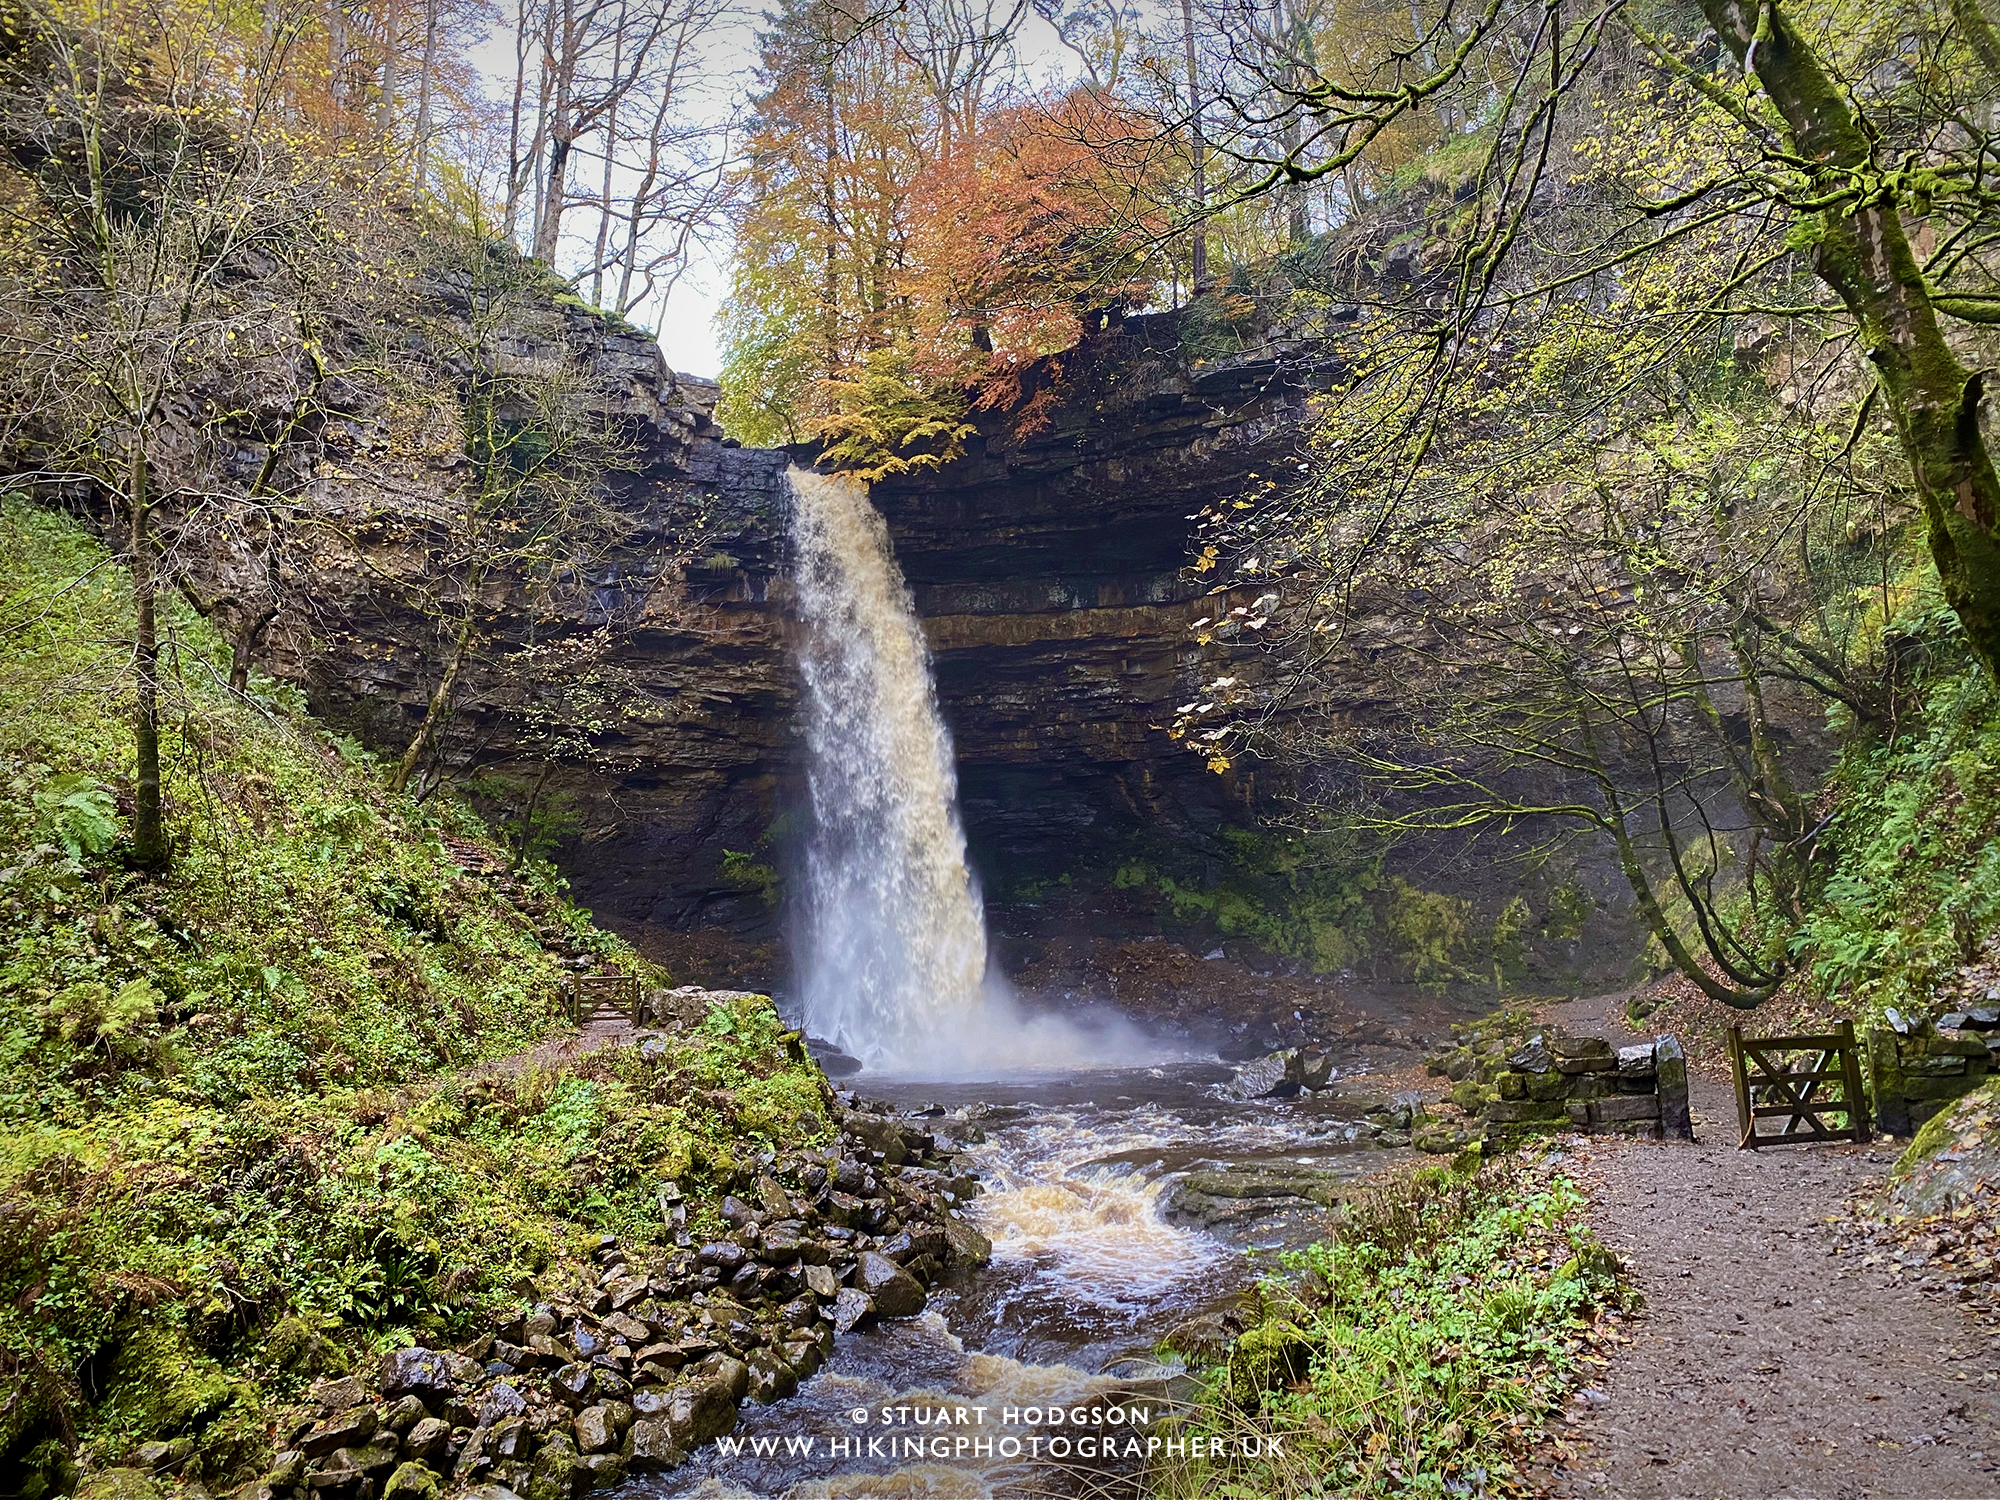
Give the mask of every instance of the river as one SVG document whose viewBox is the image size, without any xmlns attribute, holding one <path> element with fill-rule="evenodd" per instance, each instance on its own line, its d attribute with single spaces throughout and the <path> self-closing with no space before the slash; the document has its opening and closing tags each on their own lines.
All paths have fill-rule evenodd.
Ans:
<svg viewBox="0 0 2000 1500">
<path fill-rule="evenodd" d="M 1334 1091 L 1287 1100 L 1238 1100 L 1224 1089 L 1231 1071 L 1213 1062 L 944 1084 L 863 1076 L 862 1091 L 915 1114 L 941 1138 L 963 1141 L 983 1180 L 968 1214 L 995 1244 L 991 1266 L 942 1285 L 919 1317 L 869 1327 L 841 1339 L 829 1363 L 786 1401 L 746 1408 L 735 1434 L 675 1471 L 632 1482 L 624 1495 L 807 1500 L 836 1496 L 1026 1497 L 1113 1494 L 1133 1463 L 1079 1458 L 1087 1436 L 1131 1447 L 1126 1423 L 1073 1425 L 1071 1413 L 1115 1407 L 1156 1414 L 1180 1366 L 1160 1359 L 1159 1341 L 1178 1324 L 1230 1307 L 1277 1250 L 1324 1234 L 1327 1199 L 1344 1183 L 1383 1169 L 1391 1156 L 1369 1140 L 1359 1117 L 1371 1098 Z"/>
</svg>

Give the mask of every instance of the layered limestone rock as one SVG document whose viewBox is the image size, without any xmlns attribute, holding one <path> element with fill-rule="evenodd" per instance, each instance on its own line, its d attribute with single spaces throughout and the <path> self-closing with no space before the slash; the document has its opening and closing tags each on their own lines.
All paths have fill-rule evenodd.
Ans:
<svg viewBox="0 0 2000 1500">
<path fill-rule="evenodd" d="M 986 877 L 1066 865 L 1097 842 L 1143 826 L 1184 830 L 1243 815 L 1257 791 L 1246 778 L 1215 775 L 1163 732 L 1196 673 L 1188 626 L 1239 601 L 1186 569 L 1197 511 L 1295 463 L 1300 419 L 1321 372 L 1273 358 L 1240 358 L 1192 370 L 1178 355 L 1174 318 L 1130 319 L 1064 356 L 1050 421 L 1024 433 L 1009 414 L 986 414 L 964 460 L 875 489 L 936 656 L 939 697 L 957 749 L 963 808 L 975 862 Z M 773 921 L 767 881 L 745 867 L 783 861 L 782 815 L 798 804 L 784 474 L 792 454 L 736 448 L 713 423 L 714 385 L 673 375 L 650 342 L 572 308 L 559 335 L 590 369 L 601 400 L 636 436 L 636 466 L 611 487 L 628 530 L 582 591 L 550 619 L 517 577 L 488 585 L 495 645 L 473 668 L 444 740 L 449 757 L 561 801 L 571 827 L 561 858 L 585 904 L 623 923 L 757 928 Z M 306 684 L 317 707 L 386 751 L 408 742 L 436 677 L 441 642 L 431 620 L 387 606 L 369 580 L 423 563 L 365 537 L 318 582 L 313 626 L 279 633 L 278 670 Z M 519 652 L 531 623 L 543 650 L 580 649 L 572 680 L 524 687 Z M 363 472 L 370 451 L 364 419 L 340 467 Z M 413 489 L 452 481 L 442 473 L 398 476 Z M 325 482 L 318 500 L 338 510 L 339 482 Z"/>
<path fill-rule="evenodd" d="M 1307 395 L 1325 386 L 1325 369 L 1273 353 L 1190 368 L 1180 355 L 1175 317 L 1131 319 L 1063 356 L 1059 398 L 1045 427 L 1020 433 L 1010 413 L 983 419 L 964 459 L 943 469 L 885 481 L 874 489 L 934 649 L 940 699 L 957 742 L 962 807 L 975 858 L 989 875 L 1066 866 L 1093 842 L 1144 826 L 1175 831 L 1243 816 L 1257 788 L 1235 772 L 1219 777 L 1163 731 L 1199 682 L 1190 626 L 1255 596 L 1254 585 L 1216 595 L 1214 579 L 1188 571 L 1197 513 L 1296 468 Z"/>
<path fill-rule="evenodd" d="M 616 416 L 629 453 L 607 487 L 623 533 L 579 589 L 531 599 L 532 580 L 507 575 L 485 585 L 488 645 L 468 666 L 455 710 L 440 738 L 449 767 L 532 793 L 541 809 L 560 809 L 565 861 L 585 901 L 629 922 L 758 924 L 770 915 L 757 891 L 721 874 L 725 851 L 756 849 L 779 813 L 796 685 L 786 640 L 784 453 L 740 449 L 712 421 L 716 386 L 672 373 L 652 341 L 579 308 L 560 308 L 561 323 L 546 322 L 515 339 L 521 358 L 580 357 L 598 408 Z M 416 593 L 427 559 L 356 522 L 315 571 L 311 614 L 295 612 L 275 637 L 272 668 L 306 687 L 316 710 L 387 754 L 399 752 L 421 721 L 445 645 L 436 621 L 400 601 Z M 376 413 L 362 409 L 330 455 L 335 477 L 315 483 L 313 501 L 326 515 L 363 514 L 360 488 L 394 482 L 415 509 L 455 480 L 449 469 L 384 475 L 374 464 Z"/>
</svg>

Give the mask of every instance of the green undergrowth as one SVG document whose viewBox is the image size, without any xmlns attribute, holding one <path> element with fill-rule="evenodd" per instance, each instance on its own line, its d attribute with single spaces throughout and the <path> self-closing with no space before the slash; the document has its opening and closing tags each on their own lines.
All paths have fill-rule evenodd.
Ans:
<svg viewBox="0 0 2000 1500">
<path fill-rule="evenodd" d="M 164 782 L 175 860 L 164 878 L 124 868 L 131 778 L 128 593 L 97 541 L 65 518 L 9 500 L 0 514 L 0 1229 L 0 1494 L 53 1495 L 151 1441 L 175 1443 L 182 1477 L 214 1490 L 269 1457 L 268 1412 L 313 1377 L 412 1338 L 460 1335 L 525 1277 L 563 1275 L 596 1234 L 662 1235 L 659 1184 L 680 1182 L 698 1223 L 748 1155 L 824 1134 L 823 1082 L 762 999 L 718 1009 L 654 1064 L 625 1051 L 556 1066 L 537 1061 L 536 1043 L 567 1031 L 562 981 L 574 964 L 613 964 L 658 983 L 666 977 L 588 920 L 544 866 L 509 874 L 479 819 L 442 795 L 421 806 L 386 791 L 371 757 L 319 728 L 290 694 L 265 682 L 246 700 L 226 690 L 221 647 L 191 613 L 166 609 Z"/>
<path fill-rule="evenodd" d="M 1873 1016 L 1889 1005 L 1923 1013 L 1939 1000 L 1979 999 L 1990 981 L 1976 971 L 1996 966 L 1989 941 L 2000 929 L 2000 696 L 1984 673 L 1968 668 L 1924 683 L 1922 720 L 1890 739 L 1876 737 L 1851 743 L 1828 789 L 1836 807 L 1824 838 L 1832 873 L 1793 946 L 1811 959 L 1811 987 L 1822 994 L 1855 996 Z"/>
<path fill-rule="evenodd" d="M 1835 768 L 1816 798 L 1812 881 L 1788 944 L 1795 972 L 1772 998 L 1748 1014 L 1705 999 L 1678 978 L 1637 1004 L 1648 1027 L 1679 1031 L 1711 1063 L 1722 1056 L 1727 1026 L 1740 1023 L 1754 1034 L 1812 1031 L 1837 1018 L 1851 1019 L 1861 1031 L 1882 1024 L 1888 1008 L 1920 1021 L 1954 1009 L 1994 1004 L 1985 996 L 2000 984 L 2000 694 L 1977 667 L 1947 659 L 1947 664 L 1910 684 L 1910 707 L 1893 735 L 1836 722 L 1846 740 Z"/>
<path fill-rule="evenodd" d="M 1366 968 L 1373 977 L 1409 980 L 1435 989 L 1458 985 L 1502 988 L 1521 982 L 1532 971 L 1531 954 L 1555 954 L 1575 944 L 1596 906 L 1574 880 L 1546 878 L 1549 872 L 1523 871 L 1523 887 L 1486 916 L 1475 901 L 1416 883 L 1385 869 L 1389 850 L 1360 836 L 1336 830 L 1318 836 L 1253 829 L 1222 829 L 1214 838 L 1215 858 L 1196 860 L 1170 849 L 1140 851 L 1118 863 L 1109 880 L 1112 887 L 1153 897 L 1169 920 L 1253 943 L 1268 952 L 1297 960 L 1320 972 Z"/>
<path fill-rule="evenodd" d="M 1156 1497 L 1256 1497 L 1485 1494 L 1513 1492 L 1544 1420 L 1578 1381 L 1597 1320 L 1629 1302 L 1617 1261 L 1582 1224 L 1583 1195 L 1543 1157 L 1521 1157 L 1462 1173 L 1440 1166 L 1387 1182 L 1346 1206 L 1335 1238 L 1284 1257 L 1285 1273 L 1262 1282 L 1253 1321 L 1205 1378 L 1204 1392 L 1173 1433 L 1148 1479 Z"/>
</svg>

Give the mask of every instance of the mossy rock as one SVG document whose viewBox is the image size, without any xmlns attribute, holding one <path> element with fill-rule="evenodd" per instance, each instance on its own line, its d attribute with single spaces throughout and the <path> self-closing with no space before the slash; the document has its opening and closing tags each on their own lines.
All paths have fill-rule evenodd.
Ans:
<svg viewBox="0 0 2000 1500">
<path fill-rule="evenodd" d="M 1412 1132 L 1412 1143 L 1418 1150 L 1428 1154 L 1445 1155 L 1453 1153 L 1466 1143 L 1467 1137 L 1464 1132 L 1445 1122 L 1432 1120 Z"/>
<path fill-rule="evenodd" d="M 172 1437 L 217 1420 L 239 1394 L 236 1386 L 212 1358 L 195 1350 L 181 1329 L 163 1321 L 129 1321 L 121 1330 L 108 1404 L 116 1409 L 134 1440 Z"/>
<path fill-rule="evenodd" d="M 1229 1354 L 1230 1380 L 1239 1400 L 1248 1405 L 1258 1404 L 1266 1391 L 1304 1379 L 1311 1364 L 1311 1341 L 1307 1333 L 1289 1320 L 1273 1318 L 1244 1331 L 1236 1340 Z"/>
<path fill-rule="evenodd" d="M 1953 1135 L 1951 1110 L 1941 1110 L 1934 1114 L 1919 1128 L 1911 1142 L 1897 1160 L 1894 1170 L 1897 1175 L 1906 1175 L 1922 1162 L 1946 1147 Z"/>
<path fill-rule="evenodd" d="M 196 1349 L 183 1328 L 159 1318 L 122 1324 L 108 1387 L 99 1411 L 99 1443 L 109 1437 L 112 1452 L 129 1452 L 146 1441 L 187 1439 L 192 1452 L 180 1470 L 183 1478 L 211 1487 L 236 1480 L 269 1459 L 262 1390 L 252 1382 L 231 1379 L 213 1358 Z"/>
<path fill-rule="evenodd" d="M 401 1464 L 388 1479 L 381 1492 L 381 1500 L 436 1500 L 442 1491 L 439 1477 L 421 1463 L 410 1461 Z"/>
<path fill-rule="evenodd" d="M 302 1318 L 294 1315 L 281 1319 L 266 1338 L 261 1352 L 262 1362 L 272 1370 L 309 1379 L 324 1376 L 338 1376 L 347 1373 L 350 1364 L 346 1354 L 336 1345 L 321 1335 Z"/>
<path fill-rule="evenodd" d="M 1568 1096 L 1572 1081 L 1570 1075 L 1555 1071 L 1542 1074 L 1527 1074 L 1526 1097 L 1533 1101 L 1545 1103 L 1561 1100 Z"/>
<path fill-rule="evenodd" d="M 75 1500 L 162 1500 L 162 1490 L 151 1475 L 137 1468 L 122 1467 L 100 1471 L 85 1478 L 77 1490 Z"/>
<path fill-rule="evenodd" d="M 28 1444 L 37 1432 L 47 1432 L 55 1426 L 54 1416 L 60 1391 L 54 1380 L 35 1365 L 24 1362 L 10 1374 L 0 1375 L 0 1457 L 11 1458 L 17 1444 Z"/>
<path fill-rule="evenodd" d="M 70 1493 L 77 1488 L 78 1468 L 75 1458 L 66 1444 L 52 1436 L 13 1460 L 17 1465 L 14 1494 L 18 1500 L 50 1500 Z"/>
</svg>

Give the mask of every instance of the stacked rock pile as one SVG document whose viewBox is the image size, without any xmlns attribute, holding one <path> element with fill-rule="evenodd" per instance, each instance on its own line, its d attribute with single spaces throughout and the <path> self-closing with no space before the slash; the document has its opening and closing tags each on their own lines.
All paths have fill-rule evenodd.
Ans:
<svg viewBox="0 0 2000 1500">
<path fill-rule="evenodd" d="M 473 1487 L 481 1500 L 567 1500 L 640 1471 L 672 1468 L 692 1449 L 734 1428 L 741 1403 L 782 1399 L 819 1367 L 841 1334 L 872 1319 L 909 1317 L 923 1310 L 930 1286 L 950 1267 L 984 1264 L 991 1247 L 958 1211 L 978 1188 L 965 1163 L 886 1105 L 843 1096 L 839 1147 L 766 1156 L 739 1174 L 719 1206 L 726 1233 L 699 1240 L 686 1231 L 691 1206 L 674 1183 L 660 1191 L 667 1246 L 630 1250 L 610 1235 L 598 1241 L 587 1274 L 564 1293 L 537 1300 L 532 1283 L 517 1284 L 517 1300 L 491 1314 L 490 1331 L 455 1349 L 402 1348 L 383 1357 L 372 1388 L 359 1377 L 320 1383 L 278 1436 L 282 1450 L 267 1477 L 246 1488 L 245 1500 L 431 1500 L 446 1488 Z"/>
</svg>

